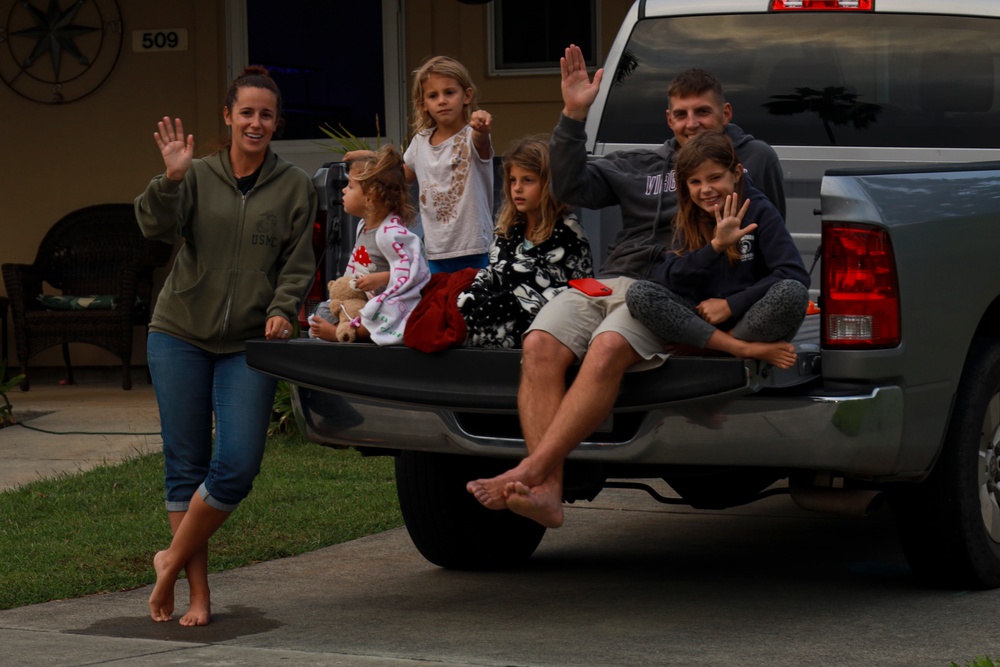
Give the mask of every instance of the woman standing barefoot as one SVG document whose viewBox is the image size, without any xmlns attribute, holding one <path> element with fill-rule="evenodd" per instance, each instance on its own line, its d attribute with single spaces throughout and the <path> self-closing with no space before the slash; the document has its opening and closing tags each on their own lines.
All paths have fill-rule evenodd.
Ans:
<svg viewBox="0 0 1000 667">
<path fill-rule="evenodd" d="M 232 140 L 222 149 L 203 158 L 194 158 L 194 135 L 185 136 L 181 119 L 162 118 L 154 135 L 165 164 L 165 173 L 156 177 L 135 201 L 136 217 L 145 236 L 171 243 L 184 240 L 156 303 L 148 339 L 148 359 L 160 412 L 165 460 L 165 500 L 173 536 L 170 546 L 153 558 L 157 579 L 148 604 L 153 621 L 171 621 L 174 605 L 174 587 L 180 571 L 185 569 L 190 589 L 190 606 L 179 624 L 187 626 L 208 625 L 211 611 L 208 578 L 208 541 L 250 491 L 261 464 L 276 381 L 246 367 L 245 342 L 248 338 L 289 339 L 298 298 L 313 276 L 311 233 L 318 200 L 309 175 L 273 154 L 269 143 L 280 122 L 281 93 L 264 68 L 249 67 L 231 83 L 222 112 Z"/>
</svg>

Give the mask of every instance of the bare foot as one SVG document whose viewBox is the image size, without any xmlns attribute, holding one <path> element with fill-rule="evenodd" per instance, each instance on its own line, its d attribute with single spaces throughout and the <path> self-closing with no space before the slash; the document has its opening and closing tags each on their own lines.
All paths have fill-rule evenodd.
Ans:
<svg viewBox="0 0 1000 667">
<path fill-rule="evenodd" d="M 154 555 L 153 565 L 157 575 L 157 580 L 148 602 L 152 620 L 159 622 L 171 621 L 174 608 L 174 588 L 176 581 L 176 573 L 172 574 L 164 561 L 166 556 L 166 551 L 161 551 Z"/>
<path fill-rule="evenodd" d="M 504 488 L 508 482 L 500 476 L 495 478 L 474 480 L 467 483 L 466 488 L 469 493 L 473 494 L 478 501 L 485 507 L 492 510 L 499 510 L 507 508 L 504 492 Z"/>
<path fill-rule="evenodd" d="M 310 333 L 317 338 L 330 342 L 338 342 L 337 326 L 319 316 L 314 315 L 309 318 L 310 329 Z"/>
<path fill-rule="evenodd" d="M 203 599 L 192 597 L 188 612 L 179 620 L 179 625 L 187 627 L 204 626 L 209 624 L 211 619 L 210 601 L 207 597 Z"/>
<path fill-rule="evenodd" d="M 475 496 L 480 503 L 489 509 L 498 510 L 507 508 L 507 496 L 506 487 L 515 482 L 528 481 L 523 470 L 524 462 L 517 466 L 495 477 L 487 479 L 479 479 L 471 481 L 466 485 L 467 491 Z"/>
<path fill-rule="evenodd" d="M 515 513 L 535 521 L 548 528 L 559 528 L 564 521 L 561 492 L 550 484 L 533 487 L 529 487 L 519 481 L 507 486 L 510 492 L 506 500 L 507 507 Z"/>
<path fill-rule="evenodd" d="M 746 347 L 743 356 L 752 358 L 767 362 L 779 368 L 785 369 L 791 367 L 797 361 L 797 355 L 792 344 L 782 341 L 772 343 L 752 342 L 746 342 Z"/>
</svg>

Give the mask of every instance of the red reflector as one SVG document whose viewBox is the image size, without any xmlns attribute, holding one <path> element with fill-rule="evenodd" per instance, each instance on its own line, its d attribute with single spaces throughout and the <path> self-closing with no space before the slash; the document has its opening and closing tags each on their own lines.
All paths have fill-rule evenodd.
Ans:
<svg viewBox="0 0 1000 667">
<path fill-rule="evenodd" d="M 874 0 L 771 0 L 771 11 L 793 11 L 797 10 L 816 11 L 836 11 L 840 10 L 851 11 L 874 11 Z"/>
<path fill-rule="evenodd" d="M 901 339 L 898 285 L 893 251 L 888 233 L 883 229 L 868 226 L 825 222 L 822 229 L 823 267 L 821 291 L 822 299 L 822 346 L 829 348 L 870 349 L 896 347 Z"/>
</svg>

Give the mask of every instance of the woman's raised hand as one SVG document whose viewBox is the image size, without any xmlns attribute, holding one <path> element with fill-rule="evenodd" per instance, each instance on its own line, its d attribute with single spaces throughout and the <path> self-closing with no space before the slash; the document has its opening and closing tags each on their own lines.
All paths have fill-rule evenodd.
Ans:
<svg viewBox="0 0 1000 667">
<path fill-rule="evenodd" d="M 191 165 L 194 148 L 194 136 L 190 134 L 185 138 L 182 122 L 178 117 L 172 121 L 166 115 L 158 124 L 158 131 L 154 133 L 154 138 L 161 152 L 166 168 L 165 174 L 168 179 L 174 181 L 181 181 Z"/>
<path fill-rule="evenodd" d="M 741 229 L 740 226 L 750 204 L 749 200 L 745 200 L 741 207 L 738 202 L 739 197 L 735 192 L 727 196 L 722 209 L 716 204 L 715 208 L 716 224 L 715 235 L 712 241 L 712 245 L 716 252 L 721 252 L 730 246 L 738 242 L 742 237 L 756 229 L 757 224 L 753 223 Z"/>
</svg>

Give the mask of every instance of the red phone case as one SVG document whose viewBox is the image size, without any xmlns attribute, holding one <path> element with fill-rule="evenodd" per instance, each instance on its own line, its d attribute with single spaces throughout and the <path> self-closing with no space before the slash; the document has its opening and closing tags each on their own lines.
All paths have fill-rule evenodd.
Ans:
<svg viewBox="0 0 1000 667">
<path fill-rule="evenodd" d="M 579 279 L 574 279 L 569 281 L 569 285 L 574 288 L 579 290 L 585 294 L 596 297 L 612 295 L 613 291 L 612 288 L 593 278 L 583 278 Z"/>
</svg>

